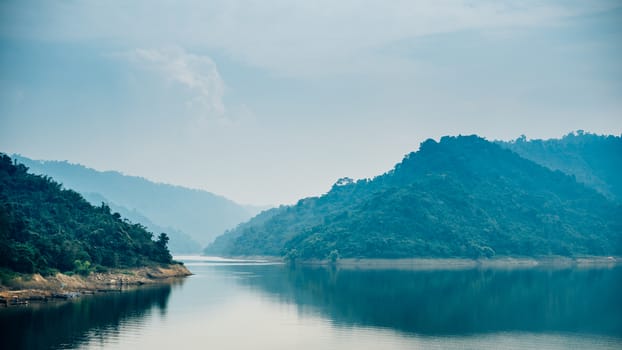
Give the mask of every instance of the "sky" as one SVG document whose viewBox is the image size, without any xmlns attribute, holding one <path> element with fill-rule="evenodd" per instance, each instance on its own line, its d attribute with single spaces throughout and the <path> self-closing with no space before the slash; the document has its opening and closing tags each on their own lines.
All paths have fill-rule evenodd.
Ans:
<svg viewBox="0 0 622 350">
<path fill-rule="evenodd" d="M 0 152 L 21 154 L 34 159 L 66 160 L 101 170 L 115 170 L 155 181 L 208 190 L 244 204 L 273 205 L 294 203 L 302 197 L 322 195 L 341 177 L 369 178 L 386 172 L 423 141 L 445 135 L 477 134 L 488 139 L 543 138 L 558 137 L 577 129 L 603 134 L 622 135 L 622 1 L 523 1 L 272 1 L 201 0 L 71 1 L 4 0 L 0 2 Z"/>
</svg>

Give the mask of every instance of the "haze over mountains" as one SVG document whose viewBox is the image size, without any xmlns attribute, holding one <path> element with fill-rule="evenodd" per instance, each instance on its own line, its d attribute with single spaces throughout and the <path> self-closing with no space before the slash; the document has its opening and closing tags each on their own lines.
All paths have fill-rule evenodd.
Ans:
<svg viewBox="0 0 622 350">
<path fill-rule="evenodd" d="M 585 184 L 595 189 L 609 198 L 618 201 L 622 201 L 622 142 L 620 136 L 601 136 L 579 131 L 575 133 L 569 133 L 560 139 L 536 140 L 528 140 L 523 136 L 513 141 L 507 142 L 497 142 L 502 146 L 511 150 L 526 158 L 553 170 L 559 170 L 565 173 L 576 177 L 577 181 Z"/>
<path fill-rule="evenodd" d="M 376 257 L 387 258 L 420 256 L 441 257 L 471 257 L 505 255 L 605 255 L 622 253 L 622 175 L 622 138 L 618 136 L 601 136 L 578 131 L 560 139 L 528 140 L 524 137 L 511 141 L 490 142 L 476 136 L 444 137 L 438 142 L 431 140 L 422 143 L 419 151 L 408 154 L 393 170 L 372 179 L 354 180 L 342 177 L 324 196 L 301 199 L 296 205 L 270 209 L 251 219 L 260 209 L 237 204 L 223 197 L 204 191 L 157 183 L 112 171 L 101 172 L 79 165 L 56 161 L 36 161 L 19 155 L 13 158 L 29 167 L 31 172 L 46 175 L 81 193 L 89 202 L 97 206 L 104 202 L 125 218 L 144 225 L 154 233 L 166 232 L 171 238 L 169 246 L 173 253 L 195 253 L 219 235 L 227 231 L 205 249 L 205 253 L 231 256 L 256 255 L 285 256 L 289 258 L 318 259 L 342 257 Z"/>
<path fill-rule="evenodd" d="M 34 160 L 14 154 L 13 158 L 27 166 L 32 173 L 46 175 L 63 184 L 65 188 L 72 189 L 80 193 L 92 204 L 99 205 L 103 202 L 107 203 L 113 212 L 117 212 L 131 221 L 142 224 L 155 233 L 166 232 L 170 237 L 169 248 L 174 253 L 196 253 L 218 235 L 255 215 L 261 208 L 240 205 L 223 197 L 206 191 L 186 188 L 167 184 L 155 183 L 140 177 L 128 176 L 115 171 L 98 171 L 84 166 L 63 161 L 42 161 Z"/>
<path fill-rule="evenodd" d="M 206 249 L 205 253 L 236 256 L 251 255 L 272 255 L 295 259 L 332 259 L 339 257 L 394 258 L 405 257 L 474 257 L 502 255 L 540 256 L 545 255 L 605 255 L 622 253 L 622 207 L 618 195 L 622 138 L 579 133 L 568 135 L 561 140 L 527 142 L 523 139 L 506 143 L 492 143 L 476 136 L 444 137 L 439 142 L 429 140 L 422 143 L 418 152 L 410 153 L 390 171 L 374 178 L 355 181 L 347 178 L 341 179 L 324 196 L 302 199 L 294 206 L 284 206 L 266 211 L 218 238 Z M 542 165 L 568 172 L 555 171 Z"/>
<path fill-rule="evenodd" d="M 6 277 L 6 268 L 13 272 L 51 274 L 70 271 L 86 275 L 94 271 L 105 271 L 109 268 L 127 268 L 172 263 L 172 257 L 167 247 L 168 237 L 163 234 L 154 235 L 141 225 L 126 221 L 104 204 L 93 206 L 75 191 L 62 188 L 60 184 L 45 176 L 38 176 L 28 172 L 24 165 L 15 163 L 7 155 L 0 153 L 0 271 L 1 277 Z"/>
</svg>

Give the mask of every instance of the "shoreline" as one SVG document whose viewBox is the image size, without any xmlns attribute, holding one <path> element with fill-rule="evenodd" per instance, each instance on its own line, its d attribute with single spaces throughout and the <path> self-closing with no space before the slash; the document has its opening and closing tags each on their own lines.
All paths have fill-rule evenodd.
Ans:
<svg viewBox="0 0 622 350">
<path fill-rule="evenodd" d="M 345 258 L 332 262 L 328 260 L 308 260 L 296 261 L 296 263 L 305 266 L 332 266 L 349 269 L 386 269 L 433 270 L 487 269 L 538 268 L 594 268 L 613 267 L 622 265 L 622 257 L 602 256 L 569 257 L 557 256 L 529 257 L 512 257 L 508 256 L 485 259 L 451 258 L 411 258 L 389 259 L 357 258 Z"/>
<path fill-rule="evenodd" d="M 58 273 L 54 275 L 44 277 L 39 274 L 21 275 L 9 281 L 8 285 L 0 284 L 0 307 L 8 307 L 26 305 L 33 303 L 45 303 L 51 301 L 59 301 L 77 298 L 83 295 L 92 295 L 100 293 L 117 292 L 144 285 L 149 285 L 171 281 L 193 275 L 183 264 L 171 264 L 164 266 L 153 266 L 125 269 L 113 269 L 107 272 L 93 272 L 87 276 Z"/>
<path fill-rule="evenodd" d="M 493 269 L 512 268 L 597 268 L 622 266 L 622 256 L 577 256 L 573 257 L 559 256 L 538 256 L 534 257 L 520 256 L 500 256 L 489 258 L 472 259 L 468 258 L 437 258 L 431 257 L 409 258 L 341 258 L 335 261 L 331 261 L 327 259 L 299 259 L 292 263 L 284 261 L 283 257 L 271 256 L 231 256 L 223 257 L 198 255 L 196 260 L 209 259 L 220 259 L 241 262 L 257 262 L 257 261 L 305 266 L 332 266 L 340 268 L 385 269 L 413 269 L 417 270 L 489 268 Z"/>
</svg>

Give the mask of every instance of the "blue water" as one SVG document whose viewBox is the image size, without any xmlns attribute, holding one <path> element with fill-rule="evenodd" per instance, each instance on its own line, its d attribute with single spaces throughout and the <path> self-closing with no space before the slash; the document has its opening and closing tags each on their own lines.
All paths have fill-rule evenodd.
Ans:
<svg viewBox="0 0 622 350">
<path fill-rule="evenodd" d="M 4 349 L 53 349 L 65 348 L 106 349 L 447 349 L 622 349 L 622 268 L 564 269 L 482 269 L 446 270 L 363 269 L 331 267 L 289 267 L 285 265 L 195 258 L 185 262 L 194 275 L 178 283 L 142 288 L 132 291 L 81 298 L 76 301 L 35 307 L 19 307 L 0 310 L 0 327 Z"/>
</svg>

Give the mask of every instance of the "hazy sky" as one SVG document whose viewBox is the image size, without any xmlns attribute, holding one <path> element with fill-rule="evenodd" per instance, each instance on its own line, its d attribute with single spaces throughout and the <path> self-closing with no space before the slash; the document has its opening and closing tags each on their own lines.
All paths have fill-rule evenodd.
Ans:
<svg viewBox="0 0 622 350">
<path fill-rule="evenodd" d="M 242 203 L 257 204 L 291 203 L 302 197 L 323 194 L 339 177 L 368 178 L 385 172 L 427 138 L 476 133 L 491 139 L 512 139 L 524 134 L 531 138 L 557 137 L 576 129 L 618 135 L 622 133 L 622 1 L 266 1 L 68 1 L 15 1 L 0 1 L 0 151 L 42 159 L 67 160 L 102 170 L 116 170 L 154 180 L 208 190 Z"/>
</svg>

